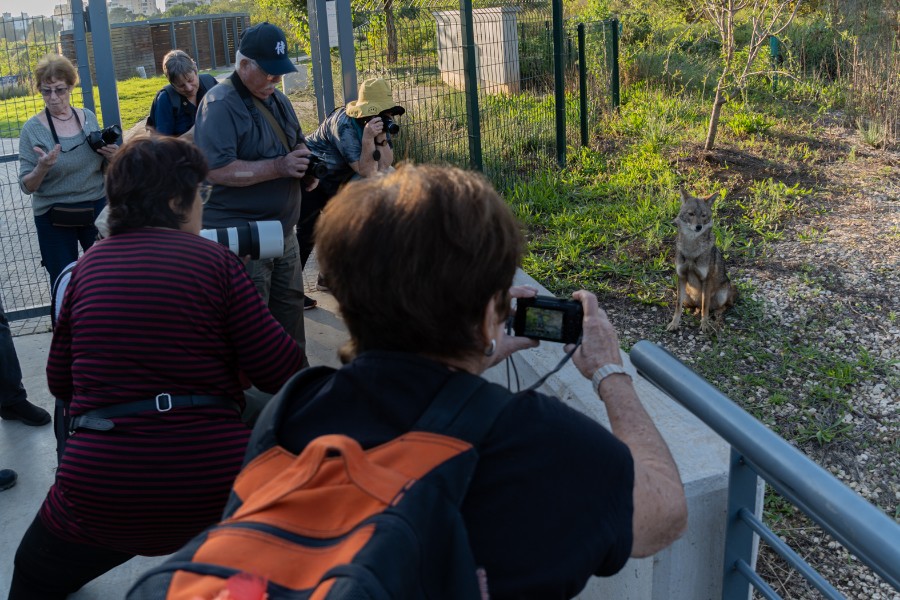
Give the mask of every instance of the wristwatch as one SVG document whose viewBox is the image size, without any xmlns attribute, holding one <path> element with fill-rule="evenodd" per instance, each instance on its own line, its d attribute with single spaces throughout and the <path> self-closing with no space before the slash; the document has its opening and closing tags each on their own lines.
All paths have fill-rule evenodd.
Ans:
<svg viewBox="0 0 900 600">
<path fill-rule="evenodd" d="M 596 370 L 592 377 L 592 384 L 599 395 L 599 387 L 601 382 L 607 377 L 614 374 L 624 374 L 630 377 L 632 377 L 623 366 L 616 364 L 610 363 L 600 367 L 600 368 Z"/>
</svg>

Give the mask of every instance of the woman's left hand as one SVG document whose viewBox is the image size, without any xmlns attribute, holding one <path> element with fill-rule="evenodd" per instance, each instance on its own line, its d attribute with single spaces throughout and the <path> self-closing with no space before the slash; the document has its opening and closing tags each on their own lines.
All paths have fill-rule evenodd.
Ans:
<svg viewBox="0 0 900 600">
<path fill-rule="evenodd" d="M 99 149 L 97 152 L 107 159 L 111 159 L 114 154 L 118 151 L 120 145 L 114 144 L 107 144 Z"/>
<path fill-rule="evenodd" d="M 520 337 L 509 335 L 506 331 L 506 323 L 502 323 L 499 328 L 498 335 L 496 339 L 497 346 L 495 352 L 490 358 L 490 362 L 489 366 L 493 366 L 499 363 L 516 352 L 527 349 L 539 346 L 539 341 L 525 337 Z M 525 298 L 537 295 L 537 289 L 526 286 L 512 286 L 509 291 L 511 298 Z"/>
</svg>

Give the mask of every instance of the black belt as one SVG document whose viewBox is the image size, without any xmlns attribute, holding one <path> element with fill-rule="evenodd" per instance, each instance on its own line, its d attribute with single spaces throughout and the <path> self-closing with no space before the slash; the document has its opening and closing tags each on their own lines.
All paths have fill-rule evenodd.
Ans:
<svg viewBox="0 0 900 600">
<path fill-rule="evenodd" d="M 239 405 L 231 397 L 196 395 L 180 395 L 174 396 L 167 393 L 158 394 L 154 399 L 129 402 L 91 410 L 72 418 L 69 425 L 69 434 L 78 429 L 87 429 L 103 431 L 113 429 L 115 425 L 110 419 L 115 417 L 130 416 L 143 412 L 154 410 L 160 413 L 164 413 L 176 408 L 209 407 L 220 407 L 234 409 L 239 415 L 241 410 Z"/>
</svg>

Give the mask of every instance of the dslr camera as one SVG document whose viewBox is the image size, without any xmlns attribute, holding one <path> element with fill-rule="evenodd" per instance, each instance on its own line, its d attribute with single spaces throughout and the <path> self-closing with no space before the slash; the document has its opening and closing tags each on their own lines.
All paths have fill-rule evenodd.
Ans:
<svg viewBox="0 0 900 600">
<path fill-rule="evenodd" d="M 314 177 L 318 179 L 322 179 L 328 174 L 329 170 L 327 164 L 323 162 L 320 158 L 315 155 L 311 154 L 308 156 L 309 162 L 306 172 L 306 176 Z"/>
<path fill-rule="evenodd" d="M 381 118 L 383 125 L 383 130 L 391 135 L 397 135 L 400 130 L 400 126 L 393 119 L 391 113 L 384 113 L 377 115 L 377 117 Z M 375 116 L 371 116 L 358 119 L 363 125 L 375 117 Z"/>
<path fill-rule="evenodd" d="M 512 325 L 515 336 L 564 343 L 576 343 L 582 335 L 583 307 L 581 303 L 576 301 L 559 299 L 549 296 L 536 296 L 529 298 L 518 298 L 516 302 L 516 311 L 512 319 Z"/>
<path fill-rule="evenodd" d="M 113 124 L 99 131 L 92 131 L 88 136 L 87 141 L 90 147 L 96 152 L 107 145 L 114 144 L 117 142 L 122 133 L 121 127 L 117 124 Z"/>
</svg>

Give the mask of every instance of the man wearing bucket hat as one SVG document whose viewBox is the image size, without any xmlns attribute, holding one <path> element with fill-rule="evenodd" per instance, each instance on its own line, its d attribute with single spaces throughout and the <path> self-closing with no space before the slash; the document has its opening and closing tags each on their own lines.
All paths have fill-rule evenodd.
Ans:
<svg viewBox="0 0 900 600">
<path fill-rule="evenodd" d="M 330 198 L 334 196 L 341 185 L 352 179 L 371 176 L 391 170 L 394 158 L 391 134 L 399 131 L 399 127 L 392 119 L 405 113 L 405 109 L 394 102 L 390 85 L 384 78 L 374 78 L 363 81 L 358 90 L 358 98 L 332 112 L 307 139 L 307 147 L 327 168 L 327 174 L 322 177 L 314 191 L 304 196 L 297 236 L 300 246 L 303 266 L 313 249 L 313 230 L 319 215 Z M 307 308 L 314 306 L 314 301 L 306 299 Z M 320 285 L 325 286 L 320 277 Z"/>
<path fill-rule="evenodd" d="M 275 25 L 265 22 L 249 27 L 243 34 L 235 57 L 235 72 L 206 94 L 198 107 L 195 128 L 194 141 L 204 153 L 210 167 L 208 179 L 213 185 L 211 196 L 203 211 L 203 228 L 240 227 L 251 221 L 280 221 L 284 238 L 283 257 L 248 261 L 248 273 L 274 316 L 301 347 L 305 349 L 302 269 L 295 230 L 300 214 L 302 184 L 313 187 L 316 181 L 308 178 L 301 183 L 307 171 L 310 153 L 305 144 L 299 121 L 289 100 L 277 87 L 283 75 L 297 71 L 287 52 L 287 43 L 284 33 Z"/>
</svg>

